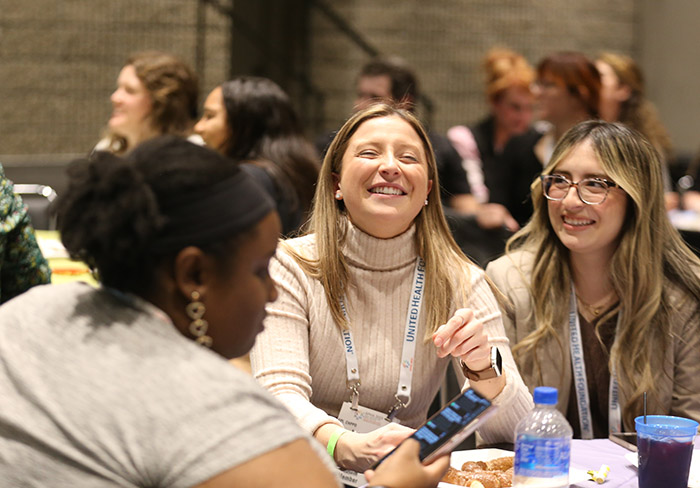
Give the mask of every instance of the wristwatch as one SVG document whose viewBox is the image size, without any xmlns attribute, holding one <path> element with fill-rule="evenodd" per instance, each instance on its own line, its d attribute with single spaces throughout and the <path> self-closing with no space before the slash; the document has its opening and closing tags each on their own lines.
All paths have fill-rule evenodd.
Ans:
<svg viewBox="0 0 700 488">
<path fill-rule="evenodd" d="M 500 352 L 497 347 L 491 347 L 490 357 L 491 361 L 491 365 L 484 369 L 478 371 L 474 371 L 468 368 L 466 364 L 460 359 L 459 363 L 465 376 L 470 380 L 478 381 L 500 377 L 502 374 L 502 358 Z"/>
</svg>

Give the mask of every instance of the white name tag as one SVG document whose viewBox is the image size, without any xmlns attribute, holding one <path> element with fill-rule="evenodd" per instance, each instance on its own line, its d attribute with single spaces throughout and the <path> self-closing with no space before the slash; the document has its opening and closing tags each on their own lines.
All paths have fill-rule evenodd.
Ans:
<svg viewBox="0 0 700 488">
<path fill-rule="evenodd" d="M 386 419 L 387 414 L 362 406 L 358 406 L 357 410 L 352 410 L 350 402 L 344 402 L 341 408 L 338 418 L 343 425 L 345 429 L 358 433 L 368 433 L 386 425 L 389 423 Z M 367 482 L 362 473 L 358 473 L 354 471 L 340 469 L 340 476 L 344 484 L 355 487 L 364 486 Z"/>
</svg>

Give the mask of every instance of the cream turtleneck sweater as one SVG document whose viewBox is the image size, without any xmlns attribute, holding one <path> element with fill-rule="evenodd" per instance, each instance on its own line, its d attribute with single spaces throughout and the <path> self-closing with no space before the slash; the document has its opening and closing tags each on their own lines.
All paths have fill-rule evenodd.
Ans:
<svg viewBox="0 0 700 488">
<path fill-rule="evenodd" d="M 279 298 L 268 306 L 264 331 L 258 336 L 251 354 L 252 370 L 257 380 L 287 406 L 305 429 L 312 433 L 324 423 L 340 424 L 336 418 L 343 402 L 351 399 L 347 386 L 346 360 L 341 334 L 331 315 L 321 283 L 305 274 L 293 258 L 280 249 L 270 267 L 271 274 L 278 286 Z M 359 364 L 361 405 L 386 413 L 395 402 L 408 305 L 417 255 L 414 227 L 392 239 L 375 238 L 350 225 L 343 252 L 348 262 L 351 282 L 357 285 L 346 288 L 346 305 Z M 472 292 L 467 302 L 458 306 L 472 308 L 477 319 L 482 319 L 492 345 L 500 347 L 508 382 L 494 402 L 501 408 L 479 431 L 486 443 L 512 442 L 515 425 L 532 407 L 532 399 L 517 371 L 502 323 L 499 308 L 481 269 L 471 266 L 463 271 L 471 275 Z M 426 328 L 422 312 L 418 330 L 410 404 L 396 415 L 402 424 L 415 428 L 425 421 L 428 409 L 440 386 L 450 359 L 438 358 L 434 345 L 423 341 Z M 315 236 L 309 235 L 287 241 L 294 249 L 307 256 L 316 257 Z M 423 310 L 431 305 L 423 302 Z"/>
</svg>

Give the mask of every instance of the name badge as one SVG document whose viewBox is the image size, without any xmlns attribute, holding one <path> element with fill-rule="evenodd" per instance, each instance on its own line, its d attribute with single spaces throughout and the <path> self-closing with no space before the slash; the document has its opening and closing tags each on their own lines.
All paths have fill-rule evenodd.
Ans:
<svg viewBox="0 0 700 488">
<path fill-rule="evenodd" d="M 368 433 L 390 423 L 386 420 L 386 412 L 380 412 L 360 405 L 356 410 L 352 410 L 350 402 L 343 402 L 338 418 L 346 430 L 358 433 Z M 357 487 L 364 486 L 367 482 L 363 474 L 354 471 L 341 469 L 339 468 L 341 478 L 343 483 L 350 486 Z"/>
</svg>

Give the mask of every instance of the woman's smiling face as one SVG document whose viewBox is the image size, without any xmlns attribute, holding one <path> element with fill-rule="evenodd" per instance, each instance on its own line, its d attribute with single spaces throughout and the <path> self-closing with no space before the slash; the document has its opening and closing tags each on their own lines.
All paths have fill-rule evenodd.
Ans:
<svg viewBox="0 0 700 488">
<path fill-rule="evenodd" d="M 153 105 L 152 97 L 136 73 L 134 66 L 128 64 L 121 71 L 118 77 L 116 89 L 111 96 L 113 111 L 108 123 L 110 130 L 131 141 L 139 141 L 152 131 L 151 113 Z"/>
<path fill-rule="evenodd" d="M 342 196 L 350 221 L 366 233 L 379 238 L 391 238 L 406 231 L 424 206 L 433 181 L 428 179 L 428 168 L 424 144 L 412 126 L 400 117 L 392 115 L 370 119 L 362 123 L 350 139 L 342 161 L 340 174 L 336 176 L 336 188 Z"/>
<path fill-rule="evenodd" d="M 609 188 L 607 196 L 601 204 L 589 205 L 580 200 L 576 188 L 570 187 L 565 197 L 559 201 L 547 200 L 550 223 L 559 239 L 573 254 L 586 255 L 600 254 L 601 259 L 610 259 L 617 247 L 625 220 L 628 201 L 627 194 L 620 188 Z M 570 150 L 551 174 L 561 175 L 573 182 L 578 182 L 584 178 L 597 177 L 612 181 L 603 170 L 590 142 L 585 140 Z"/>
</svg>

